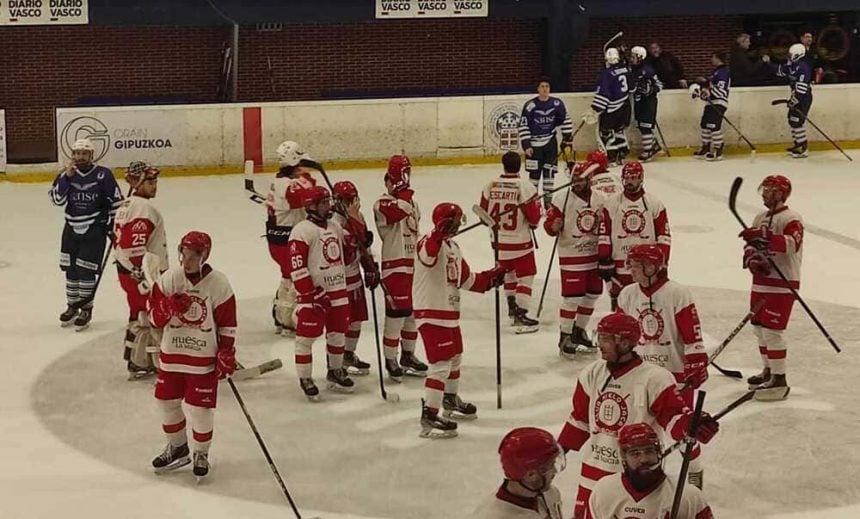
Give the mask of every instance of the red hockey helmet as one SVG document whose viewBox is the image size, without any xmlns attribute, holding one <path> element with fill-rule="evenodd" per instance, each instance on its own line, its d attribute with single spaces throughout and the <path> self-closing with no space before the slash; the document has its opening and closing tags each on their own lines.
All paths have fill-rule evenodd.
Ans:
<svg viewBox="0 0 860 519">
<path fill-rule="evenodd" d="M 395 191 L 410 187 L 411 164 L 410 159 L 404 154 L 391 156 L 389 160 L 385 179 L 391 183 Z"/>
<path fill-rule="evenodd" d="M 644 169 L 642 165 L 639 161 L 631 161 L 624 164 L 622 168 L 622 181 L 633 180 L 637 179 L 641 181 L 644 177 Z"/>
<path fill-rule="evenodd" d="M 358 192 L 356 186 L 350 181 L 337 181 L 333 186 L 333 193 L 334 197 L 343 200 L 352 200 L 358 196 Z"/>
<path fill-rule="evenodd" d="M 600 320 L 597 327 L 597 333 L 600 334 L 612 335 L 618 341 L 624 340 L 624 341 L 634 345 L 638 343 L 641 333 L 639 324 L 636 318 L 620 312 L 616 312 L 607 315 Z"/>
<path fill-rule="evenodd" d="M 434 226 L 443 220 L 448 219 L 462 223 L 464 224 L 465 216 L 461 207 L 455 203 L 447 202 L 442 202 L 435 207 L 432 214 L 432 219 Z"/>
<path fill-rule="evenodd" d="M 598 150 L 592 150 L 587 154 L 586 161 L 598 164 L 600 168 L 595 172 L 600 173 L 608 171 L 608 158 L 605 152 Z"/>
<path fill-rule="evenodd" d="M 561 448 L 553 436 L 547 431 L 539 428 L 529 427 L 512 429 L 502 440 L 498 449 L 503 470 L 506 478 L 513 481 L 521 481 L 531 470 L 538 470 L 552 463 L 562 455 Z"/>
<path fill-rule="evenodd" d="M 661 446 L 659 437 L 654 429 L 648 423 L 634 423 L 623 426 L 618 433 L 618 438 L 619 446 L 622 452 L 634 447 L 657 446 L 659 451 Z"/>
<path fill-rule="evenodd" d="M 205 262 L 211 252 L 212 244 L 211 238 L 207 233 L 200 231 L 190 231 L 182 237 L 179 247 L 180 256 L 182 249 L 189 249 L 198 252 Z"/>
<path fill-rule="evenodd" d="M 306 209 L 309 206 L 317 204 L 331 197 L 328 189 L 322 186 L 315 186 L 309 187 L 303 190 L 303 204 Z"/>
<path fill-rule="evenodd" d="M 658 271 L 665 267 L 665 258 L 663 253 L 659 246 L 652 244 L 640 244 L 632 246 L 628 252 L 627 261 L 636 261 L 651 263 Z"/>
<path fill-rule="evenodd" d="M 774 175 L 770 175 L 764 178 L 759 187 L 760 191 L 765 188 L 774 189 L 780 191 L 783 195 L 783 202 L 791 195 L 792 187 L 790 180 L 783 175 L 776 174 Z"/>
</svg>

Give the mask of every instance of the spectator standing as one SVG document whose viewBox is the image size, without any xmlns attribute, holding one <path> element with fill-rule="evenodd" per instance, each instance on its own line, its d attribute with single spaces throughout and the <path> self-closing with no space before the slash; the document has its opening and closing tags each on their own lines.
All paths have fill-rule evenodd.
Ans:
<svg viewBox="0 0 860 519">
<path fill-rule="evenodd" d="M 653 41 L 649 47 L 649 55 L 646 62 L 654 68 L 665 89 L 670 89 L 687 88 L 688 84 L 684 77 L 684 70 L 679 60 L 670 52 L 663 51 L 659 43 Z"/>
</svg>

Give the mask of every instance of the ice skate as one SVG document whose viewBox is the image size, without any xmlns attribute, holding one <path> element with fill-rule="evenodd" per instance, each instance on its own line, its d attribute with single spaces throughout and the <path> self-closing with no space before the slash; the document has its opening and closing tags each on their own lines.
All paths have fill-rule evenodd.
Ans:
<svg viewBox="0 0 860 519">
<path fill-rule="evenodd" d="M 73 322 L 77 317 L 80 309 L 72 307 L 70 304 L 65 311 L 60 314 L 59 319 L 62 327 L 67 327 L 73 324 Z"/>
<path fill-rule="evenodd" d="M 705 160 L 710 161 L 722 161 L 723 156 L 724 145 L 714 146 L 714 147 L 710 152 L 705 155 Z"/>
<path fill-rule="evenodd" d="M 190 463 L 189 451 L 187 443 L 177 447 L 172 446 L 169 442 L 162 453 L 152 460 L 152 465 L 156 474 L 159 474 L 175 470 Z"/>
<path fill-rule="evenodd" d="M 199 485 L 209 473 L 210 465 L 208 459 L 208 454 L 203 452 L 194 452 L 193 459 L 193 472 Z"/>
<path fill-rule="evenodd" d="M 129 360 L 127 364 L 128 378 L 129 381 L 139 380 L 147 378 L 155 375 L 157 371 L 155 367 L 142 367 L 137 365 L 133 362 Z"/>
<path fill-rule="evenodd" d="M 806 142 L 796 145 L 794 149 L 790 150 L 790 154 L 791 158 L 799 159 L 800 158 L 804 158 L 808 157 L 808 146 Z"/>
<path fill-rule="evenodd" d="M 694 158 L 701 159 L 705 159 L 706 157 L 710 152 L 710 145 L 708 144 L 702 144 L 701 148 L 693 153 Z"/>
<path fill-rule="evenodd" d="M 326 377 L 327 383 L 327 388 L 332 391 L 343 393 L 352 393 L 354 390 L 354 382 L 349 378 L 345 369 L 342 368 L 338 369 L 329 369 Z"/>
<path fill-rule="evenodd" d="M 637 157 L 640 162 L 647 162 L 651 161 L 656 154 L 660 151 L 659 146 L 655 145 L 652 149 L 648 150 L 644 150 Z"/>
<path fill-rule="evenodd" d="M 85 308 L 80 310 L 80 312 L 74 322 L 75 327 L 78 332 L 82 331 L 87 329 L 92 318 L 92 308 Z"/>
<path fill-rule="evenodd" d="M 516 314 L 519 307 L 516 302 L 515 296 L 506 296 L 507 303 L 508 307 L 508 315 L 511 325 L 515 324 Z"/>
<path fill-rule="evenodd" d="M 343 363 L 344 367 L 349 375 L 365 376 L 369 374 L 370 368 L 370 364 L 362 360 L 352 351 L 344 351 Z"/>
<path fill-rule="evenodd" d="M 748 387 L 749 390 L 755 389 L 759 386 L 769 381 L 771 377 L 770 368 L 764 368 L 761 374 L 752 376 L 747 379 Z"/>
<path fill-rule="evenodd" d="M 703 490 L 704 470 L 694 472 L 692 471 L 688 473 L 687 483 L 692 485 L 696 487 L 700 490 Z"/>
<path fill-rule="evenodd" d="M 539 329 L 539 321 L 533 319 L 528 317 L 526 309 L 518 307 L 513 326 L 516 334 L 536 333 Z"/>
<path fill-rule="evenodd" d="M 785 375 L 779 375 L 773 374 L 768 381 L 760 385 L 755 388 L 755 399 L 759 401 L 777 401 L 784 400 L 789 396 L 790 388 L 787 384 Z"/>
<path fill-rule="evenodd" d="M 422 415 L 420 420 L 421 428 L 420 437 L 432 439 L 443 439 L 452 438 L 457 436 L 457 423 L 439 416 L 437 411 L 427 407 L 422 398 Z"/>
<path fill-rule="evenodd" d="M 459 420 L 473 420 L 477 418 L 477 409 L 475 405 L 471 403 L 465 402 L 456 394 L 452 393 L 445 393 L 443 399 L 443 417 Z"/>
<path fill-rule="evenodd" d="M 414 352 L 403 351 L 401 354 L 400 365 L 404 373 L 407 375 L 419 377 L 425 377 L 428 369 L 428 366 L 422 362 L 415 356 Z"/>
<path fill-rule="evenodd" d="M 572 342 L 571 335 L 563 332 L 561 333 L 558 345 L 559 349 L 559 355 L 571 361 L 575 356 L 576 352 L 576 345 Z"/>
<path fill-rule="evenodd" d="M 300 386 L 308 400 L 312 402 L 316 402 L 319 401 L 319 390 L 312 378 L 302 378 L 299 380 Z"/>
<path fill-rule="evenodd" d="M 591 351 L 595 351 L 596 349 L 593 343 L 587 334 L 586 330 L 578 326 L 574 326 L 571 336 L 571 339 L 574 344 L 581 346 Z"/>
<path fill-rule="evenodd" d="M 402 383 L 403 371 L 396 359 L 389 359 L 385 358 L 385 367 L 389 377 L 393 382 Z"/>
</svg>

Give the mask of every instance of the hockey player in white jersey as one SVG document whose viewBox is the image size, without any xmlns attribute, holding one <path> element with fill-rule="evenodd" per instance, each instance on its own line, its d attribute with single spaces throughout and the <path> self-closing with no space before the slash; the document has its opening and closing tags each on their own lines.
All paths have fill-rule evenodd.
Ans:
<svg viewBox="0 0 860 519">
<path fill-rule="evenodd" d="M 623 471 L 604 478 L 597 482 L 589 500 L 590 517 L 594 519 L 615 519 L 619 518 L 652 519 L 666 519 L 672 512 L 676 483 L 668 478 L 663 470 L 662 446 L 656 431 L 648 423 L 632 423 L 622 427 L 618 434 L 618 443 L 620 448 Z M 683 490 L 677 517 L 681 519 L 713 519 L 713 515 L 700 490 L 688 483 Z"/>
<path fill-rule="evenodd" d="M 619 175 L 609 170 L 608 159 L 606 153 L 600 150 L 592 150 L 587 154 L 586 161 L 586 167 L 590 164 L 596 164 L 597 168 L 593 173 L 591 182 L 591 186 L 593 190 L 601 192 L 607 195 L 612 195 L 622 192 L 623 186 Z"/>
<path fill-rule="evenodd" d="M 505 270 L 500 266 L 478 273 L 473 272 L 463 257 L 458 244 L 452 239 L 464 220 L 464 214 L 458 205 L 446 202 L 438 204 L 433 211 L 434 230 L 418 242 L 413 296 L 415 307 L 415 317 L 430 366 L 425 381 L 421 420 L 421 437 L 436 438 L 449 438 L 457 435 L 457 424 L 439 415 L 440 405 L 444 410 L 444 417 L 465 418 L 476 418 L 477 406 L 462 400 L 458 394 L 463 341 L 459 325 L 460 309 L 460 289 L 483 293 L 503 282 Z"/>
<path fill-rule="evenodd" d="M 161 337 L 159 329 L 151 328 L 147 313 L 146 303 L 152 283 L 169 267 L 165 230 L 162 216 L 150 200 L 156 197 L 159 170 L 142 162 L 132 162 L 127 170 L 126 179 L 132 188 L 132 195 L 121 202 L 114 220 L 115 255 L 120 286 L 126 294 L 129 311 L 128 325 L 126 329 L 124 355 L 130 380 L 156 374 L 158 350 Z"/>
<path fill-rule="evenodd" d="M 573 184 L 569 192 L 556 193 L 545 220 L 544 229 L 551 236 L 558 236 L 558 255 L 561 274 L 561 286 L 562 304 L 559 310 L 560 339 L 558 345 L 560 354 L 568 358 L 575 356 L 577 344 L 587 348 L 594 347 L 585 330 L 594 309 L 595 303 L 602 293 L 603 285 L 597 267 L 598 224 L 604 210 L 605 196 L 591 189 L 591 174 L 599 165 L 584 162 L 574 165 L 571 174 Z"/>
<path fill-rule="evenodd" d="M 539 322 L 528 316 L 532 293 L 532 284 L 537 271 L 534 251 L 533 230 L 537 227 L 541 217 L 541 203 L 535 187 L 527 180 L 520 177 L 521 159 L 518 153 L 510 151 L 503 155 L 502 160 L 504 173 L 484 186 L 479 205 L 496 223 L 498 227 L 499 265 L 507 270 L 504 287 L 508 306 L 508 314 L 516 333 L 533 333 L 538 331 Z"/>
<path fill-rule="evenodd" d="M 684 403 L 677 391 L 674 378 L 667 370 L 643 361 L 634 351 L 640 336 L 640 325 L 634 317 L 620 313 L 613 313 L 604 317 L 598 324 L 597 336 L 602 358 L 583 369 L 579 374 L 573 396 L 573 409 L 559 437 L 559 444 L 566 450 L 579 451 L 582 456 L 581 475 L 574 513 L 576 519 L 588 518 L 588 502 L 595 483 L 604 477 L 623 471 L 618 453 L 618 431 L 628 423 L 645 422 L 653 427 L 659 425 L 673 440 L 681 440 L 686 434 L 694 414 Z M 719 425 L 708 413 L 702 413 L 695 439 L 703 443 L 709 442 L 718 431 Z"/>
<path fill-rule="evenodd" d="M 337 222 L 331 221 L 331 197 L 327 189 L 321 186 L 315 186 L 304 190 L 304 203 L 306 219 L 296 224 L 291 233 L 289 246 L 292 280 L 297 292 L 295 361 L 300 387 L 311 402 L 319 399 L 319 391 L 312 377 L 312 348 L 314 341 L 325 333 L 328 369 L 326 379 L 328 388 L 333 391 L 348 393 L 354 392 L 354 383 L 348 376 L 343 366 L 345 335 L 349 322 L 349 302 L 343 253 L 343 229 Z"/>
<path fill-rule="evenodd" d="M 293 227 L 306 218 L 304 206 L 304 191 L 314 186 L 315 181 L 311 174 L 313 161 L 295 141 L 284 141 L 277 147 L 279 170 L 270 185 L 265 204 L 267 217 L 266 224 L 266 237 L 270 256 L 279 266 L 281 277 L 272 308 L 272 312 L 276 333 L 293 334 L 296 326 L 293 317 L 296 307 L 296 292 L 290 276 L 291 269 L 288 244 Z"/>
<path fill-rule="evenodd" d="M 565 457 L 561 448 L 551 434 L 545 430 L 533 427 L 522 427 L 511 430 L 502 440 L 498 450 L 505 478 L 503 483 L 493 495 L 489 496 L 467 517 L 471 519 L 563 519 L 560 491 L 553 485 L 554 477 L 565 468 Z"/>
</svg>

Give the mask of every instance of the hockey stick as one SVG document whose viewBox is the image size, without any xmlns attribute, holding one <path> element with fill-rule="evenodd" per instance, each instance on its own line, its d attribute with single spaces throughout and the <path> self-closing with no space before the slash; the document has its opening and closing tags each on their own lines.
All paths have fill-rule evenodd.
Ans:
<svg viewBox="0 0 860 519">
<path fill-rule="evenodd" d="M 230 387 L 264 455 L 281 489 L 288 501 L 297 519 L 303 519 L 287 488 L 285 483 L 278 470 L 252 418 L 249 413 L 241 396 L 236 386 L 233 381 L 232 377 L 228 377 L 227 380 Z"/>
<path fill-rule="evenodd" d="M 604 56 L 611 44 L 623 36 L 623 31 L 620 31 L 617 33 L 605 42 L 603 46 L 603 50 Z"/>
<path fill-rule="evenodd" d="M 495 334 L 496 356 L 496 374 L 497 396 L 497 409 L 502 409 L 502 382 L 501 359 L 501 333 L 500 300 L 500 287 L 496 283 L 495 290 Z M 499 263 L 499 252 L 498 229 L 498 225 L 493 225 L 494 260 L 497 267 Z"/>
<path fill-rule="evenodd" d="M 790 283 L 785 275 L 770 256 L 765 256 L 773 270 L 775 271 L 812 320 L 819 330 L 837 353 L 842 352 L 840 348 L 796 289 L 792 287 Z M 744 230 L 750 229 L 739 214 L 736 207 L 738 194 L 743 182 L 743 177 L 736 177 L 731 187 L 729 197 L 729 209 Z"/>
<path fill-rule="evenodd" d="M 549 279 L 553 266 L 559 240 L 562 231 L 564 227 L 564 220 L 566 216 L 566 210 L 571 190 L 568 190 L 565 195 L 564 204 L 562 211 L 562 225 L 555 237 L 553 246 L 541 293 L 539 300 L 539 305 L 536 313 L 536 317 L 539 321 L 541 315 Z"/>
<path fill-rule="evenodd" d="M 503 211 L 496 215 L 495 218 L 488 216 L 489 220 L 485 220 L 479 213 L 479 221 L 473 224 L 466 226 L 455 233 L 452 238 L 482 226 L 493 227 L 497 218 L 499 221 L 502 217 L 519 210 L 524 206 L 534 201 L 539 199 L 543 196 L 549 195 L 567 188 L 573 183 L 569 182 L 546 192 L 542 195 L 536 194 L 523 202 L 515 206 L 508 210 Z M 484 214 L 488 214 L 479 207 L 478 207 Z M 477 206 L 473 206 L 473 211 L 474 211 Z"/>
<path fill-rule="evenodd" d="M 744 403 L 753 399 L 756 390 L 750 390 L 745 393 L 726 407 L 711 417 L 716 421 L 718 421 L 726 415 Z M 672 445 L 663 451 L 662 456 L 664 458 L 686 443 L 686 439 L 676 442 Z"/>
<path fill-rule="evenodd" d="M 375 339 L 376 351 L 378 366 L 378 372 L 381 396 L 386 402 L 395 403 L 400 401 L 400 397 L 398 393 L 390 392 L 386 390 L 383 378 L 383 365 L 380 341 L 379 332 L 379 325 L 375 295 L 375 289 L 370 290 Z"/>
<path fill-rule="evenodd" d="M 849 160 L 853 162 L 853 158 L 848 155 L 841 147 L 824 132 L 806 115 L 795 106 L 791 105 L 788 99 L 777 99 L 770 102 L 774 106 L 782 104 L 787 105 L 789 112 L 793 111 L 797 114 L 805 118 L 806 121 L 812 126 L 839 151 Z"/>
<path fill-rule="evenodd" d="M 247 194 L 250 194 L 249 199 L 258 204 L 265 203 L 266 197 L 260 193 L 256 191 L 254 183 L 254 165 L 253 161 L 249 160 L 245 161 L 244 174 L 244 188 Z"/>
<path fill-rule="evenodd" d="M 723 341 L 711 354 L 707 362 L 724 375 L 731 378 L 741 379 L 743 376 L 741 372 L 736 370 L 730 370 L 722 368 L 714 363 L 715 360 L 752 318 L 760 311 L 764 304 L 764 300 L 759 300 L 753 307 L 744 317 L 741 321 Z"/>
<path fill-rule="evenodd" d="M 669 150 L 669 147 L 666 141 L 660 126 L 658 122 L 655 119 L 655 126 L 659 135 L 660 139 L 663 144 L 663 150 L 667 157 L 671 158 L 671 154 Z"/>
<path fill-rule="evenodd" d="M 237 368 L 231 378 L 236 381 L 240 381 L 258 377 L 269 372 L 274 371 L 283 367 L 281 359 L 277 358 L 249 368 L 246 368 L 237 361 Z"/>
<path fill-rule="evenodd" d="M 675 491 L 671 514 L 671 519 L 677 519 L 684 488 L 686 482 L 692 451 L 695 445 L 695 441 L 690 441 L 686 443 L 680 472 Z M 705 391 L 699 391 L 696 402 L 693 416 L 690 422 L 686 437 L 692 439 L 697 433 L 702 414 L 703 406 L 706 394 Z"/>
<path fill-rule="evenodd" d="M 737 370 L 726 369 L 721 367 L 714 362 L 709 361 L 709 365 L 713 367 L 722 374 L 727 377 L 735 379 L 742 379 L 743 375 L 741 371 Z"/>
<path fill-rule="evenodd" d="M 741 132 L 726 116 L 723 111 L 720 115 L 722 119 L 730 126 L 751 149 L 751 153 L 754 157 L 757 151 L 755 145 L 744 136 Z M 706 100 L 709 106 L 716 106 L 710 100 Z"/>
</svg>

